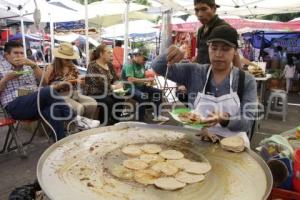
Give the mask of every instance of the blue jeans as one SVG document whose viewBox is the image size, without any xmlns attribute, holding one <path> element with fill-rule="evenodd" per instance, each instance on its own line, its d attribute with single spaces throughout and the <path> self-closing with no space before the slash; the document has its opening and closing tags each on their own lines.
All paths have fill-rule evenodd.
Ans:
<svg viewBox="0 0 300 200">
<path fill-rule="evenodd" d="M 143 87 L 134 87 L 131 91 L 133 94 L 133 99 L 137 101 L 139 104 L 144 103 L 153 103 L 155 107 L 154 109 L 156 115 L 159 115 L 159 107 L 162 102 L 162 91 L 156 88 L 145 86 L 141 86 Z M 147 107 L 147 105 L 142 105 L 144 106 L 138 105 L 138 113 L 139 121 L 144 121 L 145 113 L 145 111 Z M 150 106 L 149 104 L 148 108 Z"/>
<path fill-rule="evenodd" d="M 51 125 L 54 129 L 57 135 L 57 139 L 59 140 L 65 137 L 64 130 L 64 120 L 55 119 L 55 117 L 60 118 L 66 118 L 70 116 L 70 119 L 74 118 L 75 114 L 71 108 L 67 105 L 63 99 L 59 97 L 59 94 L 54 91 L 52 87 L 46 87 L 41 89 L 40 94 L 40 109 L 43 116 Z M 35 120 L 40 118 L 38 111 L 37 102 L 37 93 L 39 92 L 34 92 L 34 93 L 24 96 L 17 97 L 16 99 L 11 102 L 5 107 L 6 111 L 10 114 L 13 119 L 20 120 Z M 51 106 L 56 103 L 59 103 L 59 105 L 54 106 L 51 114 Z M 55 94 L 55 99 L 51 94 Z"/>
</svg>

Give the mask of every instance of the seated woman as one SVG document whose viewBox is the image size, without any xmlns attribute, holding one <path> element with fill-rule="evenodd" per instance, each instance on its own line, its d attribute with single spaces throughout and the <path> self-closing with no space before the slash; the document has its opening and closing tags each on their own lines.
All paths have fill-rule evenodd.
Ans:
<svg viewBox="0 0 300 200">
<path fill-rule="evenodd" d="M 49 85 L 60 85 L 60 94 L 69 105 L 76 111 L 79 116 L 83 116 L 88 117 L 81 119 L 83 128 L 89 128 L 98 127 L 100 123 L 98 120 L 92 120 L 86 119 L 88 118 L 93 119 L 97 108 L 97 102 L 92 98 L 81 94 L 77 89 L 77 85 L 82 85 L 85 81 L 79 77 L 79 73 L 72 61 L 73 59 L 77 59 L 79 56 L 75 53 L 71 44 L 66 43 L 62 43 L 57 49 L 54 49 L 54 60 L 52 64 L 48 66 L 45 76 L 45 83 Z"/>
<path fill-rule="evenodd" d="M 189 105 L 193 108 L 195 113 L 202 116 L 204 124 L 210 127 L 209 130 L 215 133 L 225 137 L 237 134 L 240 132 L 250 132 L 255 118 L 255 114 L 257 106 L 257 93 L 256 82 L 253 76 L 246 72 L 242 71 L 238 68 L 233 66 L 232 62 L 234 57 L 237 53 L 238 41 L 238 34 L 236 30 L 228 26 L 221 26 L 214 29 L 211 34 L 208 41 L 209 50 L 209 54 L 211 65 L 207 64 L 173 64 L 169 62 L 169 67 L 168 78 L 187 88 L 189 97 Z M 158 57 L 152 64 L 154 71 L 159 74 L 165 75 L 168 61 L 169 59 L 179 63 L 180 59 L 174 60 L 171 56 L 167 57 L 166 54 Z M 170 52 L 174 51 L 175 47 L 170 47 L 168 55 L 175 55 Z M 244 138 L 247 135 L 243 134 Z"/>
<path fill-rule="evenodd" d="M 121 97 L 117 97 L 113 94 L 113 90 L 124 88 L 122 84 L 117 82 L 118 78 L 113 67 L 111 63 L 112 59 L 112 50 L 104 44 L 101 44 L 93 51 L 90 59 L 90 63 L 88 67 L 86 76 L 85 81 L 85 93 L 88 95 L 93 95 L 96 99 L 99 104 L 99 119 L 102 124 L 112 124 L 116 123 L 121 116 L 123 106 L 120 103 L 124 101 Z M 114 108 L 115 103 L 116 107 Z"/>
</svg>

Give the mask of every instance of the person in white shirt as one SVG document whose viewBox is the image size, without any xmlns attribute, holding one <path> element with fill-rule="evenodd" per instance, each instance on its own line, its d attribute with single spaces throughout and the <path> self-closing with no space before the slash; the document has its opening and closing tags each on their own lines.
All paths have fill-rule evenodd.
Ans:
<svg viewBox="0 0 300 200">
<path fill-rule="evenodd" d="M 292 58 L 288 58 L 287 63 L 285 66 L 283 73 L 284 76 L 286 80 L 286 92 L 288 93 L 291 88 L 292 84 L 292 80 L 294 77 L 296 69 L 296 66 L 295 66 Z"/>
</svg>

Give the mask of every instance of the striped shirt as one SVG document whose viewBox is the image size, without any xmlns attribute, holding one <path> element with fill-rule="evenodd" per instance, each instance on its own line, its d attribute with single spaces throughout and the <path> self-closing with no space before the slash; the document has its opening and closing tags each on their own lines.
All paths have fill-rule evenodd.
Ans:
<svg viewBox="0 0 300 200">
<path fill-rule="evenodd" d="M 37 82 L 32 69 L 30 66 L 23 66 L 22 70 L 26 71 L 30 71 L 32 73 L 27 73 L 7 82 L 5 87 L 3 91 L 0 92 L 0 99 L 1 103 L 4 107 L 9 103 L 18 97 L 18 89 L 21 88 L 27 88 L 35 90 L 37 90 Z M 0 61 L 0 79 L 1 79 L 7 74 L 11 72 L 15 71 L 12 65 L 5 58 L 1 58 Z"/>
</svg>

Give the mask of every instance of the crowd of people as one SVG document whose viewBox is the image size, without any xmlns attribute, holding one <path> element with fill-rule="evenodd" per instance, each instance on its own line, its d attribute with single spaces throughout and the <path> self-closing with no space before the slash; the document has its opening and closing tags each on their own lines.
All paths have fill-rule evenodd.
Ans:
<svg viewBox="0 0 300 200">
<path fill-rule="evenodd" d="M 53 50 L 54 61 L 43 71 L 35 62 L 24 56 L 24 51 L 22 43 L 14 41 L 10 41 L 5 44 L 4 55 L 1 59 L 0 64 L 0 93 L 1 105 L 15 120 L 29 120 L 41 118 L 40 114 L 48 121 L 55 131 L 55 136 L 59 140 L 66 136 L 65 127 L 67 123 L 74 122 L 82 130 L 99 127 L 101 125 L 111 125 L 120 121 L 123 111 L 123 104 L 127 97 L 113 92 L 122 88 L 128 88 L 128 94 L 139 103 L 155 101 L 157 109 L 162 101 L 161 91 L 146 85 L 154 80 L 145 78 L 144 73 L 144 64 L 147 59 L 145 55 L 138 51 L 133 54 L 132 60 L 123 67 L 122 78 L 128 83 L 124 86 L 122 80 L 118 77 L 112 64 L 112 49 L 104 44 L 100 45 L 92 52 L 89 65 L 85 76 L 81 76 L 73 61 L 79 58 L 79 54 L 74 49 L 71 43 L 61 43 L 58 48 Z M 144 119 L 146 105 L 144 106 L 137 104 L 137 113 L 134 119 L 142 122 Z M 165 121 L 169 119 L 159 115 L 157 110 L 155 110 L 155 120 Z M 30 91 L 28 95 L 20 96 L 18 94 L 21 89 Z M 159 95 L 157 99 L 153 97 L 154 93 Z M 149 94 L 149 97 L 143 98 L 144 94 Z M 40 104 L 38 104 L 38 94 L 40 98 Z M 39 89 L 38 85 L 43 85 Z"/>
</svg>

